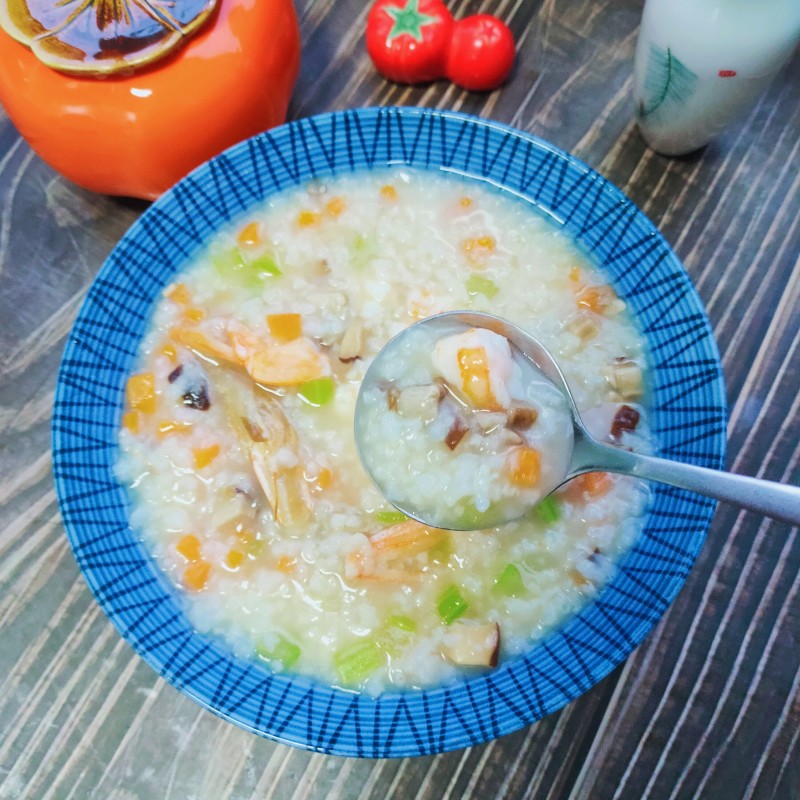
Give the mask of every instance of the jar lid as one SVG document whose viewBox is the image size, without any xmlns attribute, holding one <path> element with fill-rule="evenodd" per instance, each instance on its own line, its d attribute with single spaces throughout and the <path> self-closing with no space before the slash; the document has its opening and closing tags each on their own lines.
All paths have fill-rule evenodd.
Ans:
<svg viewBox="0 0 800 800">
<path fill-rule="evenodd" d="M 127 72 L 165 57 L 181 46 L 212 15 L 218 0 L 0 0 L 0 27 L 14 39 L 26 46 L 46 65 L 61 72 L 73 74 L 105 76 L 120 72 Z"/>
</svg>

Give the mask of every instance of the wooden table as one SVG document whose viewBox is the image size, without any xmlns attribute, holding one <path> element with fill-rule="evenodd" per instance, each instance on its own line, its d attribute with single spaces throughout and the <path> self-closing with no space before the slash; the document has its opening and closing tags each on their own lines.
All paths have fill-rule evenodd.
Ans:
<svg viewBox="0 0 800 800">
<path fill-rule="evenodd" d="M 797 530 L 727 506 L 719 509 L 701 557 L 674 605 L 629 661 L 581 698 L 538 724 L 489 744 L 435 757 L 376 761 L 320 756 L 264 741 L 210 715 L 156 676 L 119 637 L 93 600 L 70 552 L 58 513 L 51 471 L 49 423 L 59 356 L 82 298 L 107 253 L 145 207 L 143 203 L 91 195 L 59 177 L 35 156 L 0 111 L 0 725 L 0 797 L 153 800 L 160 798 L 357 798 L 364 800 L 439 798 L 690 798 L 784 800 L 800 797 L 800 548 Z M 519 66 L 507 87 L 487 95 L 466 94 L 442 82 L 415 90 L 387 84 L 374 73 L 364 53 L 364 0 L 299 0 L 305 58 L 289 116 L 296 118 L 332 109 L 377 104 L 414 104 L 472 111 L 528 130 L 577 155 L 624 190 L 653 220 L 682 259 L 708 309 L 722 353 L 729 403 L 729 469 L 777 480 L 800 482 L 800 199 L 800 59 L 796 56 L 754 110 L 704 151 L 684 159 L 664 159 L 646 149 L 632 122 L 631 71 L 641 3 L 634 0 L 456 0 L 455 14 L 491 10 L 508 19 L 519 41 Z"/>
</svg>

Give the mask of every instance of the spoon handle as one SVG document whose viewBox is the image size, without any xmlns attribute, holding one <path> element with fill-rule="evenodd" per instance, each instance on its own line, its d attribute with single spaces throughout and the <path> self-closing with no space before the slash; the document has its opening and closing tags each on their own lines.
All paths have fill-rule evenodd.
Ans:
<svg viewBox="0 0 800 800">
<path fill-rule="evenodd" d="M 601 459 L 597 451 L 594 458 L 603 462 L 598 468 L 672 485 L 737 505 L 795 525 L 800 525 L 800 487 L 773 482 L 682 463 L 602 446 L 603 454 Z"/>
</svg>

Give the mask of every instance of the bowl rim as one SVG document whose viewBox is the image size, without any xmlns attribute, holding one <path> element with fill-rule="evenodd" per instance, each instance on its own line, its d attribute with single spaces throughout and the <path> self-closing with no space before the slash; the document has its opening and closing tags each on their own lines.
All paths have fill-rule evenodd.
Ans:
<svg viewBox="0 0 800 800">
<path fill-rule="evenodd" d="M 320 684 L 302 676 L 265 675 L 263 668 L 232 656 L 210 638 L 194 633 L 191 638 L 204 642 L 193 654 L 204 674 L 196 676 L 189 665 L 155 652 L 152 635 L 140 636 L 120 608 L 128 593 L 113 592 L 107 576 L 116 569 L 96 542 L 111 534 L 102 533 L 104 521 L 93 525 L 79 520 L 72 506 L 78 488 L 86 491 L 76 457 L 72 415 L 87 390 L 86 381 L 75 380 L 81 372 L 88 327 L 99 313 L 96 303 L 119 283 L 120 259 L 132 257 L 127 245 L 165 231 L 162 219 L 173 210 L 180 193 L 213 186 L 238 158 L 255 159 L 279 143 L 329 132 L 332 143 L 366 126 L 417 125 L 432 137 L 437 126 L 471 130 L 470 152 L 479 135 L 485 135 L 484 157 L 492 136 L 512 141 L 511 164 L 518 149 L 542 154 L 549 167 L 541 182 L 539 196 L 520 195 L 552 219 L 560 220 L 542 199 L 551 180 L 574 172 L 584 194 L 593 198 L 591 213 L 604 206 L 616 210 L 609 231 L 621 220 L 648 233 L 681 291 L 680 301 L 690 308 L 694 335 L 705 353 L 704 391 L 708 390 L 715 426 L 705 439 L 701 463 L 719 468 L 724 462 L 727 413 L 719 354 L 703 305 L 682 265 L 654 225 L 619 189 L 580 160 L 536 136 L 501 123 L 458 112 L 412 107 L 387 106 L 330 112 L 290 122 L 238 144 L 195 169 L 148 208 L 132 225 L 106 260 L 90 288 L 69 336 L 59 370 L 52 425 L 53 465 L 58 500 L 70 545 L 95 599 L 123 637 L 152 668 L 182 692 L 217 715 L 261 736 L 309 750 L 347 756 L 396 757 L 443 752 L 495 739 L 551 714 L 588 690 L 624 661 L 656 624 L 680 590 L 700 550 L 716 504 L 708 499 L 692 500 L 694 511 L 685 512 L 695 524 L 691 542 L 678 548 L 668 588 L 630 614 L 609 603 L 600 626 L 609 625 L 611 646 L 599 659 L 596 646 L 571 632 L 572 639 L 556 642 L 609 591 L 609 585 L 574 618 L 492 674 L 430 689 L 387 693 L 375 698 Z M 256 691 L 262 691 L 260 704 L 272 709 L 269 720 L 243 711 Z M 543 650 L 559 675 L 556 681 L 532 662 L 532 653 Z M 176 593 L 163 576 L 156 575 L 146 591 Z M 129 525 L 122 537 L 135 538 L 125 553 L 133 559 L 142 547 Z M 665 504 L 689 502 L 679 490 L 664 490 Z M 304 176 L 265 192 L 251 204 L 308 178 Z M 502 686 L 485 687 L 497 673 L 504 673 Z M 237 687 L 223 691 L 232 681 L 251 694 L 243 700 Z M 115 367 L 99 361 L 104 380 Z M 100 432 L 106 447 L 117 430 Z M 614 614 L 624 615 L 633 630 L 627 631 Z M 160 293 L 155 292 L 146 299 L 151 310 Z M 659 547 L 672 548 L 667 540 L 655 540 Z M 217 682 L 204 680 L 209 671 L 217 676 Z M 151 555 L 149 567 L 161 573 Z M 323 174 L 342 172 L 331 165 Z M 519 195 L 510 185 L 498 187 Z M 438 162 L 426 168 L 444 169 Z M 459 173 L 480 180 L 482 175 Z M 259 669 L 261 680 L 249 673 Z M 606 273 L 609 267 L 595 256 Z"/>
</svg>

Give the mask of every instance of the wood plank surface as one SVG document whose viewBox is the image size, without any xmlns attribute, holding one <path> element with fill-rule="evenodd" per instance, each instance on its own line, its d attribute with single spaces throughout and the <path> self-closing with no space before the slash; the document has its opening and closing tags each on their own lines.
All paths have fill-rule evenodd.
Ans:
<svg viewBox="0 0 800 800">
<path fill-rule="evenodd" d="M 698 563 L 664 619 L 626 663 L 580 699 L 535 725 L 483 746 L 433 757 L 396 760 L 356 760 L 311 754 L 259 739 L 207 713 L 156 676 L 121 639 L 98 609 L 71 556 L 58 514 L 51 470 L 49 424 L 59 357 L 84 293 L 104 258 L 146 204 L 92 195 L 59 177 L 35 156 L 0 110 L 0 798 L 315 800 L 330 798 L 369 800 L 528 798 L 539 800 L 677 800 L 685 798 L 785 800 L 800 798 L 800 544 L 797 530 L 727 506 L 720 507 Z M 289 117 L 295 118 L 333 109 L 379 104 L 419 105 L 461 110 L 513 124 L 571 151 L 624 190 L 650 217 L 681 257 L 708 310 L 722 354 L 729 404 L 729 469 L 800 484 L 800 58 L 797 54 L 753 110 L 703 151 L 685 158 L 666 159 L 647 150 L 632 124 L 632 59 L 642 3 L 624 0 L 454 0 L 453 13 L 495 12 L 508 20 L 519 42 L 519 59 L 510 84 L 491 94 L 468 94 L 442 82 L 414 89 L 387 84 L 372 70 L 364 51 L 362 31 L 368 5 L 362 0 L 298 0 L 305 55 Z"/>
</svg>

